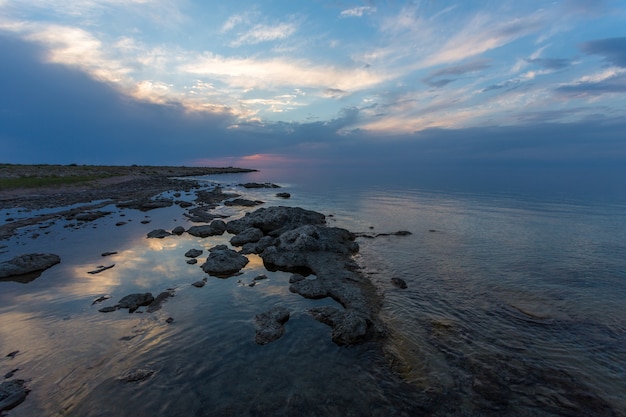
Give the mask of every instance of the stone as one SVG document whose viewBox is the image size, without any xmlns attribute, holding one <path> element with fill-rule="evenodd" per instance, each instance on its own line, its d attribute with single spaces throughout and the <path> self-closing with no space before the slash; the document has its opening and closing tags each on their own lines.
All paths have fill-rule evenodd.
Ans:
<svg viewBox="0 0 626 417">
<path fill-rule="evenodd" d="M 252 243 L 257 242 L 263 238 L 263 233 L 260 229 L 253 227 L 244 230 L 240 233 L 236 235 L 231 238 L 230 243 L 234 246 L 242 246 L 247 243 Z"/>
<path fill-rule="evenodd" d="M 407 284 L 406 283 L 403 279 L 394 277 L 394 278 L 391 279 L 391 283 L 396 287 L 401 289 L 405 289 L 407 288 Z"/>
<path fill-rule="evenodd" d="M 191 249 L 187 251 L 184 256 L 187 257 L 191 258 L 195 258 L 199 256 L 203 253 L 203 250 L 197 249 Z"/>
<path fill-rule="evenodd" d="M 298 274 L 292 274 L 290 277 L 288 282 L 292 284 L 303 280 L 307 278 L 302 275 Z"/>
<path fill-rule="evenodd" d="M 226 231 L 226 224 L 221 220 L 213 220 L 209 225 L 195 226 L 190 227 L 186 232 L 195 237 L 205 238 L 210 236 L 214 236 L 221 235 Z"/>
<path fill-rule="evenodd" d="M 257 209 L 253 212 L 248 213 L 242 218 L 228 222 L 226 231 L 233 234 L 238 234 L 249 228 L 253 227 L 261 230 L 264 235 L 277 236 L 288 230 L 293 229 L 308 224 L 320 225 L 325 223 L 325 217 L 323 214 L 297 207 L 291 207 L 277 206 Z"/>
<path fill-rule="evenodd" d="M 228 277 L 237 273 L 246 266 L 249 261 L 245 256 L 229 248 L 225 245 L 218 245 L 209 250 L 210 253 L 205 263 L 201 267 L 205 272 L 218 277 Z"/>
<path fill-rule="evenodd" d="M 168 236 L 171 236 L 171 233 L 168 232 L 163 229 L 155 229 L 147 234 L 147 237 L 150 238 L 157 238 L 161 239 Z"/>
<path fill-rule="evenodd" d="M 152 376 L 156 371 L 152 369 L 146 368 L 139 368 L 137 369 L 129 370 L 118 378 L 121 381 L 127 383 L 132 383 L 130 382 L 136 383 L 144 381 Z"/>
<path fill-rule="evenodd" d="M 0 263 L 0 279 L 22 275 L 41 272 L 61 262 L 60 256 L 48 253 L 33 253 L 31 254 L 26 254 L 14 257 L 13 259 Z"/>
<path fill-rule="evenodd" d="M 106 251 L 108 252 L 104 252 L 100 255 L 103 257 L 114 255 L 118 253 L 119 252 L 113 251 Z"/>
<path fill-rule="evenodd" d="M 251 182 L 249 183 L 239 184 L 243 187 L 248 189 L 261 188 L 279 188 L 281 187 L 277 185 L 272 183 L 257 183 Z"/>
<path fill-rule="evenodd" d="M 197 259 L 193 258 L 188 260 L 187 259 L 186 263 L 192 265 L 196 264 L 198 263 Z"/>
<path fill-rule="evenodd" d="M 0 384 L 0 413 L 12 409 L 24 401 L 29 391 L 24 387 L 25 381 L 17 378 L 16 380 L 4 381 Z"/>
<path fill-rule="evenodd" d="M 87 212 L 78 214 L 74 216 L 68 216 L 67 219 L 69 220 L 73 220 L 87 222 L 93 221 L 111 214 L 111 212 L 95 211 L 91 211 L 93 212 Z"/>
<path fill-rule="evenodd" d="M 103 266 L 101 265 L 95 268 L 97 269 L 89 271 L 87 272 L 90 274 L 97 274 L 109 269 L 113 268 L 115 265 L 116 264 L 112 264 L 108 266 Z"/>
<path fill-rule="evenodd" d="M 151 313 L 157 311 L 162 308 L 162 304 L 168 300 L 175 295 L 175 291 L 171 289 L 166 291 L 161 292 L 146 308 L 146 312 Z"/>
<path fill-rule="evenodd" d="M 200 288 L 204 287 L 206 284 L 207 283 L 203 280 L 202 280 L 192 283 L 191 285 L 195 287 Z"/>
<path fill-rule="evenodd" d="M 276 194 L 276 197 L 287 199 L 291 197 L 291 194 L 286 192 L 281 192 Z"/>
<path fill-rule="evenodd" d="M 181 226 L 176 226 L 171 232 L 172 234 L 180 236 L 181 235 L 185 232 L 185 228 Z"/>
<path fill-rule="evenodd" d="M 141 306 L 147 306 L 153 302 L 154 298 L 151 293 L 147 292 L 148 293 L 141 293 L 131 294 L 124 297 L 117 303 L 117 308 L 128 308 L 130 314 L 137 310 Z"/>
<path fill-rule="evenodd" d="M 251 200 L 240 198 L 236 198 L 236 199 L 224 201 L 224 205 L 227 206 L 234 206 L 251 207 L 263 204 L 265 203 L 263 201 L 255 200 Z"/>
<path fill-rule="evenodd" d="M 289 320 L 290 312 L 287 308 L 280 306 L 276 306 L 265 312 L 255 316 L 255 325 L 256 335 L 255 340 L 257 344 L 264 345 L 272 342 L 283 336 L 284 332 L 284 324 Z"/>
</svg>

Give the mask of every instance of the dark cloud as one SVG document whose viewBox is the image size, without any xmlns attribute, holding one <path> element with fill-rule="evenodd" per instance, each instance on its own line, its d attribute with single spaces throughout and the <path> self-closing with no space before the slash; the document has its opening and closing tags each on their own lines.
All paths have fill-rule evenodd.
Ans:
<svg viewBox="0 0 626 417">
<path fill-rule="evenodd" d="M 580 45 L 580 49 L 586 54 L 603 56 L 605 60 L 619 67 L 626 68 L 626 37 L 621 37 L 617 38 L 611 38 L 596 40 L 584 43 Z"/>
<path fill-rule="evenodd" d="M 563 69 L 568 67 L 572 65 L 572 61 L 568 59 L 558 58 L 536 58 L 534 59 L 526 59 L 527 62 L 533 64 L 540 66 L 546 69 L 557 70 Z"/>
<path fill-rule="evenodd" d="M 442 68 L 431 73 L 422 81 L 432 87 L 442 87 L 456 80 L 456 79 L 445 78 L 441 79 L 439 77 L 452 76 L 459 76 L 483 70 L 489 67 L 489 61 L 484 59 L 478 59 L 464 64 Z"/>
</svg>

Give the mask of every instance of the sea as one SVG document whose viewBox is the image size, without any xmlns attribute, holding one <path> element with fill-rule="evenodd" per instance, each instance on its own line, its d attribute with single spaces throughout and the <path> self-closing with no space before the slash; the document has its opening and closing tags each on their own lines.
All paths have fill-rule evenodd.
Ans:
<svg viewBox="0 0 626 417">
<path fill-rule="evenodd" d="M 268 206 L 296 206 L 326 214 L 328 226 L 344 228 L 359 234 L 356 261 L 376 287 L 382 301 L 380 316 L 385 336 L 356 346 L 337 346 L 330 337 L 331 328 L 311 318 L 309 308 L 338 304 L 331 299 L 309 300 L 289 291 L 289 272 L 267 270 L 259 256 L 251 255 L 241 274 L 227 279 L 208 276 L 199 267 L 211 246 L 229 244 L 230 234 L 202 239 L 187 234 L 148 240 L 149 230 L 192 226 L 179 205 L 145 212 L 105 205 L 108 215 L 88 223 L 59 219 L 23 229 L 11 239 L 0 241 L 0 262 L 22 253 L 53 252 L 63 261 L 29 282 L 0 280 L 0 373 L 6 380 L 23 379 L 30 392 L 24 402 L 8 412 L 9 416 L 605 416 L 626 416 L 626 191 L 622 180 L 592 181 L 587 177 L 542 173 L 505 175 L 489 172 L 476 176 L 397 167 L 382 169 L 364 167 L 273 167 L 250 173 L 196 177 L 203 188 L 219 187 Z M 276 305 L 291 311 L 283 337 L 266 345 L 255 344 L 254 316 Z M 171 290 L 175 294 L 157 312 L 98 312 L 128 294 Z M 0 222 L 59 210 L 28 211 L 18 208 L 0 211 Z M 214 212 L 233 220 L 256 208 L 219 206 Z M 189 265 L 184 254 L 191 248 L 204 250 L 197 265 Z M 245 189 L 242 182 L 274 183 L 282 188 Z M 161 196 L 194 202 L 193 191 Z M 405 280 L 407 288 L 394 286 L 392 278 Z M 98 274 L 88 273 L 101 266 L 113 266 Z M 191 284 L 205 278 L 207 284 L 199 289 Z M 289 200 L 275 196 L 277 191 L 290 193 Z"/>
</svg>

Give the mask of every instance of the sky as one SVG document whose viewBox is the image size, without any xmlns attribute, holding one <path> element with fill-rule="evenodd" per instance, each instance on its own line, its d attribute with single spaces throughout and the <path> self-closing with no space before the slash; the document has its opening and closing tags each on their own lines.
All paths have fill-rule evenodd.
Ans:
<svg viewBox="0 0 626 417">
<path fill-rule="evenodd" d="M 275 1 L 123 0 L 0 0 L 0 163 L 149 164 L 247 166 L 329 163 L 359 164 L 376 163 L 427 165 L 449 164 L 543 164 L 593 167 L 626 166 L 626 0 L 371 1 L 329 0 Z"/>
</svg>

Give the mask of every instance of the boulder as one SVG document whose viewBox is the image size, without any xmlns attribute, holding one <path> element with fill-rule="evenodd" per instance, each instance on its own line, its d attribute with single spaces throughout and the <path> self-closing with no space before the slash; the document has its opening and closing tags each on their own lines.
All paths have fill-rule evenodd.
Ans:
<svg viewBox="0 0 626 417">
<path fill-rule="evenodd" d="M 251 243 L 258 242 L 264 236 L 262 230 L 252 227 L 251 227 L 232 237 L 230 243 L 234 246 L 242 246 L 247 243 Z"/>
<path fill-rule="evenodd" d="M 284 324 L 289 320 L 290 314 L 288 309 L 280 306 L 276 306 L 265 312 L 255 316 L 255 325 L 256 333 L 255 342 L 261 345 L 265 345 L 278 339 L 284 334 Z"/>
<path fill-rule="evenodd" d="M 221 220 L 213 220 L 209 225 L 195 226 L 190 227 L 186 232 L 192 235 L 192 236 L 204 238 L 212 236 L 222 235 L 226 230 L 226 224 Z"/>
<path fill-rule="evenodd" d="M 176 226 L 171 232 L 172 234 L 180 236 L 181 235 L 185 232 L 185 231 L 184 227 L 180 226 Z"/>
<path fill-rule="evenodd" d="M 195 258 L 199 256 L 203 253 L 203 250 L 197 249 L 191 249 L 187 251 L 184 256 L 187 257 L 191 258 Z"/>
<path fill-rule="evenodd" d="M 249 261 L 245 256 L 229 248 L 225 245 L 218 245 L 209 250 L 210 253 L 205 263 L 201 266 L 202 270 L 211 275 L 219 277 L 228 277 L 237 273 L 246 266 Z"/>
<path fill-rule="evenodd" d="M 48 254 L 34 253 L 32 254 L 26 254 L 14 257 L 13 259 L 0 263 L 0 279 L 39 272 L 47 269 L 61 262 L 60 256 L 53 254 Z"/>
<path fill-rule="evenodd" d="M 171 236 L 171 233 L 166 231 L 163 229 L 155 229 L 147 234 L 147 237 L 150 238 L 157 238 L 161 239 L 168 236 Z"/>
<path fill-rule="evenodd" d="M 325 216 L 318 212 L 307 210 L 297 207 L 290 207 L 278 206 L 258 209 L 251 213 L 247 213 L 243 218 L 231 221 L 227 225 L 227 232 L 234 234 L 238 234 L 251 227 L 259 229 L 266 235 L 274 236 L 278 236 L 284 232 L 308 224 L 319 225 L 325 223 Z"/>
</svg>

